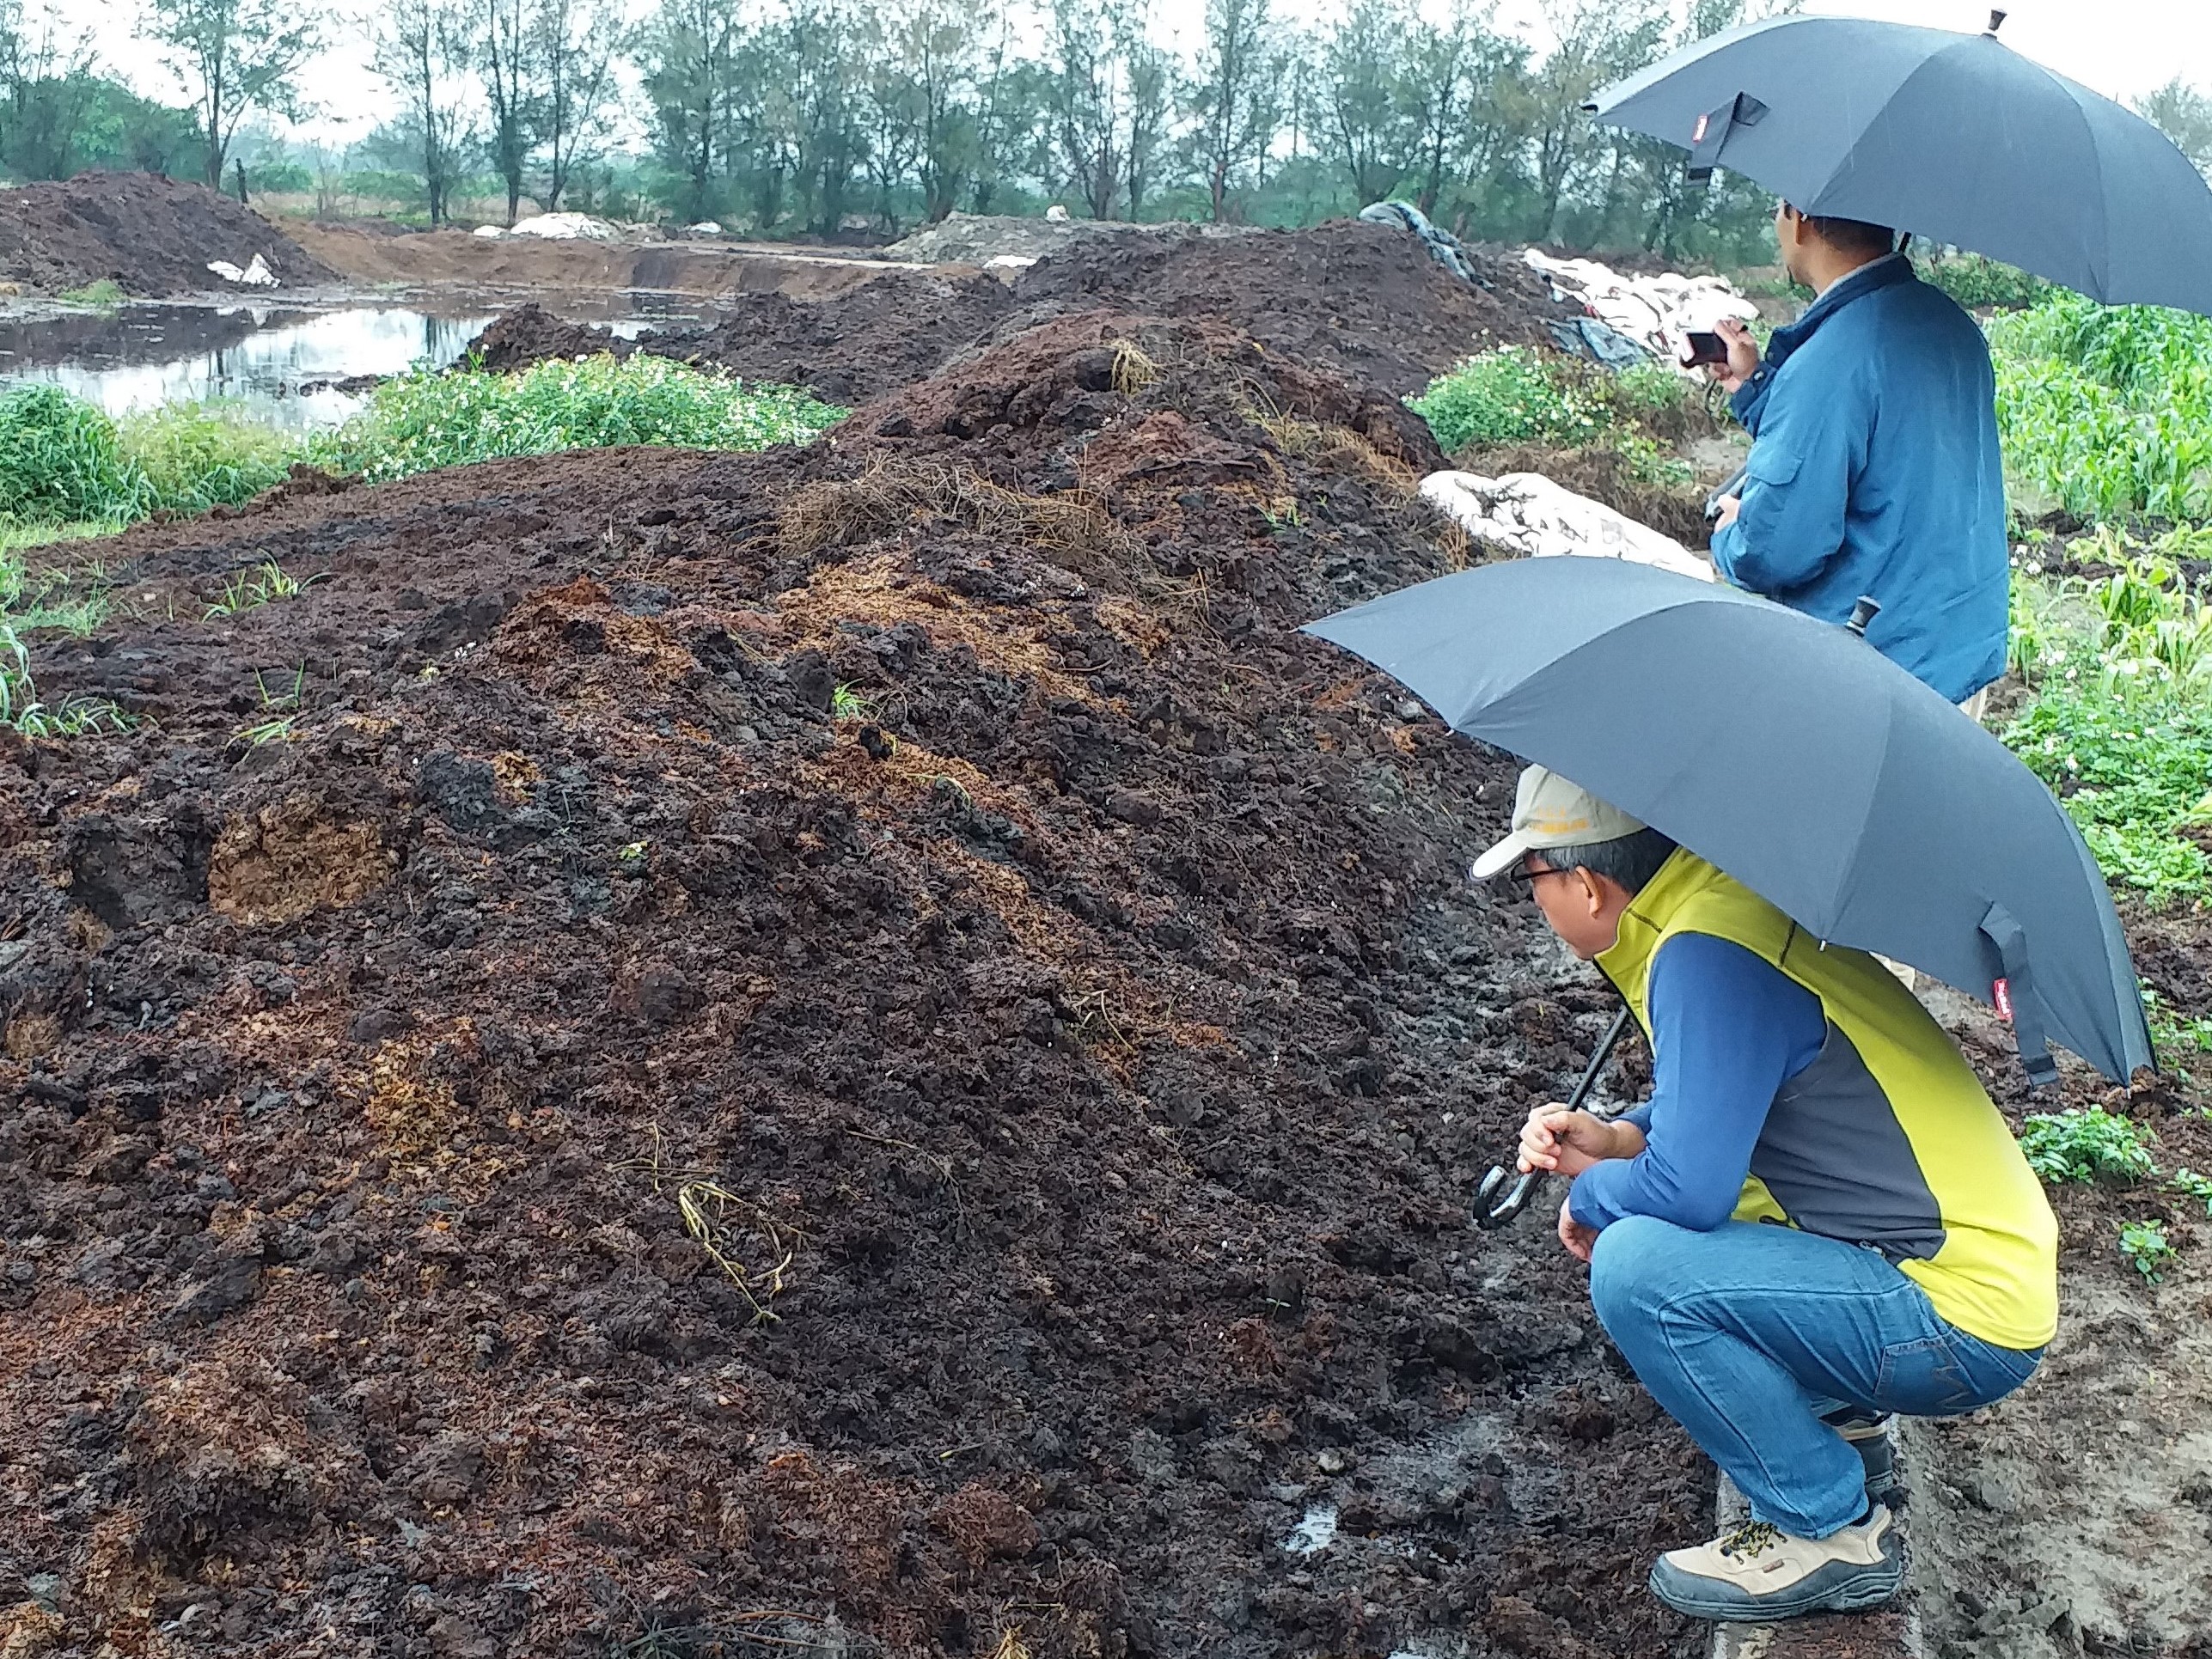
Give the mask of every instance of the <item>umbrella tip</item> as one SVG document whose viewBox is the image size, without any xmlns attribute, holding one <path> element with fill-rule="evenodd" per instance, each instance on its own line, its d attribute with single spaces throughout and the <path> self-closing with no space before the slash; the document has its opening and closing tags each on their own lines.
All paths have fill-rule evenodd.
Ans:
<svg viewBox="0 0 2212 1659">
<path fill-rule="evenodd" d="M 1994 8 L 1989 10 L 1989 21 L 1986 33 L 1993 37 L 1996 34 L 2008 15 L 2007 9 Z"/>
<path fill-rule="evenodd" d="M 1867 595 L 1862 595 L 1855 602 L 1849 617 L 1844 625 L 1847 631 L 1857 637 L 1863 638 L 1868 625 L 1881 608 L 1879 602 Z"/>
</svg>

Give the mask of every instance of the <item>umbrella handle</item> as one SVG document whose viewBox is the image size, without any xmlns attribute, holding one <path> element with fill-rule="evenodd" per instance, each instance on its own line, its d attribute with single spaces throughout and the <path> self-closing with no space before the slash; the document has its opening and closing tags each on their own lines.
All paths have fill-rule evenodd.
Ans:
<svg viewBox="0 0 2212 1659">
<path fill-rule="evenodd" d="M 1514 1179 L 1503 1165 L 1494 1167 L 1480 1183 L 1473 1219 L 1475 1225 L 1484 1230 L 1495 1230 L 1513 1220 L 1525 1210 L 1544 1179 L 1545 1171 L 1530 1170 Z M 1583 1074 L 1565 1105 L 1567 1111 L 1580 1109 L 1629 1023 L 1632 1009 L 1624 1003 L 1595 1050 Z M 1512 1185 L 1501 1200 L 1492 1202 L 1510 1179 Z"/>
</svg>

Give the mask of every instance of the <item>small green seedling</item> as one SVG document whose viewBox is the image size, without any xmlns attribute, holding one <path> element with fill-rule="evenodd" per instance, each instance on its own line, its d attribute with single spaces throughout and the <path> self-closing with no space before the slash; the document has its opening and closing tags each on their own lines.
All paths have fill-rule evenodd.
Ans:
<svg viewBox="0 0 2212 1659">
<path fill-rule="evenodd" d="M 2176 1258 L 2177 1251 L 2166 1236 L 2164 1222 L 2154 1219 L 2123 1223 L 2121 1226 L 2118 1247 L 2123 1256 L 2134 1266 L 2148 1284 L 2161 1283 L 2165 1268 Z"/>
<path fill-rule="evenodd" d="M 834 718 L 862 720 L 871 718 L 874 712 L 872 703 L 852 683 L 840 683 L 834 689 L 831 705 L 831 713 Z"/>
<path fill-rule="evenodd" d="M 2197 1174 L 2185 1167 L 2174 1172 L 2168 1184 L 2171 1189 L 2206 1204 L 2208 1217 L 2212 1217 L 2212 1177 Z"/>
<path fill-rule="evenodd" d="M 288 575 L 272 559 L 254 570 L 238 574 L 223 583 L 219 598 L 207 607 L 204 619 L 235 615 L 278 600 L 295 597 L 306 587 L 328 573 L 321 571 L 302 580 Z"/>
<path fill-rule="evenodd" d="M 2095 1108 L 2029 1116 L 2024 1125 L 2020 1142 L 2030 1164 L 2046 1183 L 2092 1182 L 2103 1178 L 2131 1182 L 2155 1174 L 2155 1166 L 2137 1125 L 2128 1119 Z"/>
</svg>

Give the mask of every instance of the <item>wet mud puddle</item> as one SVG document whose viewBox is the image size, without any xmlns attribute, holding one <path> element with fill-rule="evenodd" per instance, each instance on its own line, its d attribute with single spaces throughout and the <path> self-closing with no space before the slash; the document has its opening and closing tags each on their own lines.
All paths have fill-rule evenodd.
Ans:
<svg viewBox="0 0 2212 1659">
<path fill-rule="evenodd" d="M 243 404 L 256 418 L 291 430 L 337 425 L 360 407 L 370 380 L 403 371 L 422 361 L 442 366 L 457 360 L 495 314 L 491 307 L 467 301 L 433 311 L 397 306 L 364 305 L 331 309 L 255 306 L 130 305 L 111 311 L 0 319 L 0 383 L 42 381 L 58 384 L 116 416 L 147 411 L 162 404 L 221 400 Z M 669 320 L 655 315 L 618 315 L 608 320 L 617 336 L 630 338 Z"/>
</svg>

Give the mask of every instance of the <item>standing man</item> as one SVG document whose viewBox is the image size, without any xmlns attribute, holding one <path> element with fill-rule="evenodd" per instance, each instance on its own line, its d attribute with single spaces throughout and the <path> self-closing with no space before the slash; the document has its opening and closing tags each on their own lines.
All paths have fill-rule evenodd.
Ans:
<svg viewBox="0 0 2212 1659">
<path fill-rule="evenodd" d="M 1754 439 L 1739 496 L 1722 497 L 1712 549 L 1716 568 L 1732 583 L 1841 625 L 1863 595 L 1882 606 L 1866 636 L 1878 649 L 1952 701 L 1965 704 L 2005 671 L 2008 627 L 2008 549 L 1991 362 L 1984 336 L 1972 318 L 1939 289 L 1920 281 L 1890 229 L 1851 220 L 1806 217 L 1785 202 L 1775 218 L 1784 269 L 1818 296 L 1799 320 L 1775 331 L 1764 357 L 1745 326 L 1732 319 L 1719 325 L 1730 354 L 1715 375 L 1732 394 L 1731 408 Z"/>
<path fill-rule="evenodd" d="M 1959 1049 L 1909 991 L 1863 951 L 1822 945 L 1763 899 L 1662 835 L 1542 767 L 1523 773 L 1510 834 L 1476 863 L 1476 877 L 1518 877 L 1572 953 L 1596 964 L 1622 993 L 1651 1040 L 1654 1085 L 1648 1102 L 1615 1120 L 1548 1105 L 1532 1112 L 1521 1137 L 1521 1165 L 1573 1177 L 1557 1227 L 1565 1248 L 1589 1265 L 1598 1319 L 1652 1395 L 1748 1496 L 1752 1520 L 1705 1545 L 1666 1552 L 1652 1568 L 1651 1589 L 1676 1610 L 1707 1619 L 1757 1621 L 1879 1605 L 1901 1583 L 1881 1413 L 1948 1416 L 1991 1404 L 2026 1381 L 2056 1330 L 2057 1228 L 2038 1180 Z"/>
</svg>

